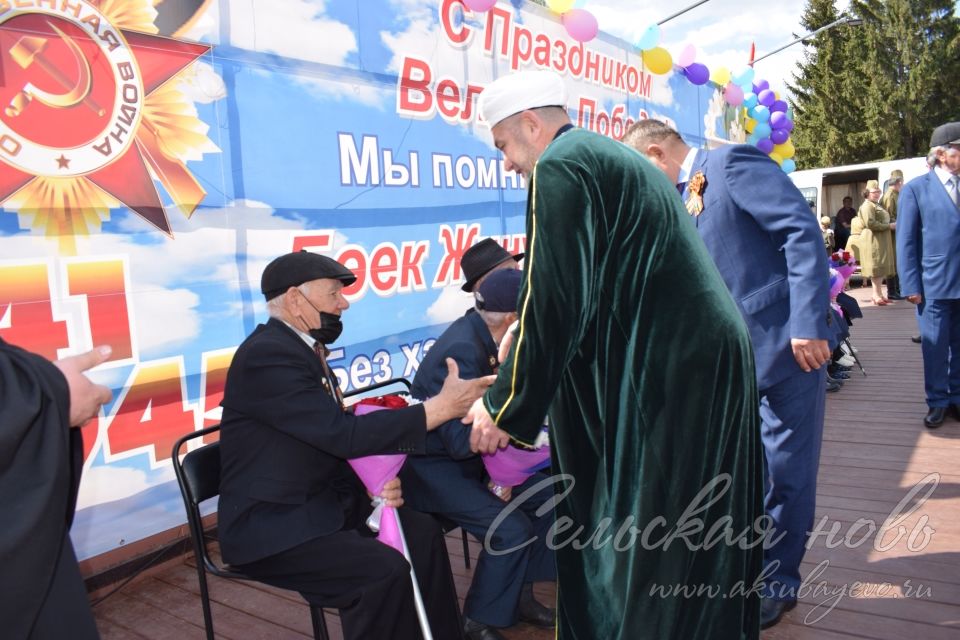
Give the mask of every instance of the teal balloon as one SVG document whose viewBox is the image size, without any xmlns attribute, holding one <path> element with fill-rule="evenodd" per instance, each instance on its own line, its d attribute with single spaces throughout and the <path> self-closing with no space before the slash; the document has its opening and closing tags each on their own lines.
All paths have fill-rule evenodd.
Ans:
<svg viewBox="0 0 960 640">
<path fill-rule="evenodd" d="M 770 116 L 770 111 L 766 106 L 758 104 L 751 109 L 751 116 L 756 120 L 761 123 L 765 123 L 769 120 Z"/>
<path fill-rule="evenodd" d="M 732 77 L 732 81 L 736 84 L 744 88 L 744 93 L 753 92 L 752 82 L 754 77 L 754 70 L 752 67 L 746 66 L 737 71 Z"/>
<path fill-rule="evenodd" d="M 746 139 L 746 143 L 752 145 L 756 145 L 760 138 L 755 134 L 757 133 L 750 133 Z"/>
<path fill-rule="evenodd" d="M 574 3 L 574 8 L 583 8 L 585 5 L 587 0 L 576 0 L 575 5 Z"/>
<path fill-rule="evenodd" d="M 787 158 L 782 161 L 781 168 L 784 173 L 788 174 L 792 172 L 796 169 L 795 161 L 791 158 Z"/>
<path fill-rule="evenodd" d="M 653 48 L 657 46 L 660 40 L 661 34 L 660 27 L 656 24 L 652 24 L 646 28 L 646 29 L 636 42 L 635 47 L 641 51 L 645 51 Z"/>
<path fill-rule="evenodd" d="M 757 138 L 758 140 L 769 137 L 772 131 L 772 130 L 769 124 L 765 122 L 759 122 L 755 125 L 753 133 Z"/>
<path fill-rule="evenodd" d="M 743 104 L 748 110 L 754 108 L 758 103 L 758 99 L 755 93 L 749 92 L 744 94 Z"/>
</svg>

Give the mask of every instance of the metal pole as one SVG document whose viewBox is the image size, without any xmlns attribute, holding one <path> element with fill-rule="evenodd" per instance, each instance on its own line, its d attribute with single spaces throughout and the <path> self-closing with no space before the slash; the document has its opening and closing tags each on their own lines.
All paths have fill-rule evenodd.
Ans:
<svg viewBox="0 0 960 640">
<path fill-rule="evenodd" d="M 683 14 L 709 1 L 710 0 L 699 0 L 699 1 L 671 15 L 670 15 L 656 23 L 658 25 L 662 25 L 670 20 Z"/>
<path fill-rule="evenodd" d="M 817 34 L 828 29 L 845 24 L 852 26 L 856 26 L 863 23 L 861 19 L 846 16 L 792 41 L 758 58 L 754 59 L 754 64 L 795 44 L 808 39 Z"/>
</svg>

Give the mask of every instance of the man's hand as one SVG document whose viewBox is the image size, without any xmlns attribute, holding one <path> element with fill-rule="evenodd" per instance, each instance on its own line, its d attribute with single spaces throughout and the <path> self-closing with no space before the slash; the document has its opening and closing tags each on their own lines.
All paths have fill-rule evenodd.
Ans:
<svg viewBox="0 0 960 640">
<path fill-rule="evenodd" d="M 385 505 L 387 506 L 396 508 L 401 506 L 404 502 L 402 498 L 401 482 L 399 478 L 395 477 L 384 484 L 380 497 L 385 500 Z"/>
<path fill-rule="evenodd" d="M 495 375 L 487 376 L 470 380 L 464 380 L 459 377 L 459 368 L 454 358 L 446 358 L 448 369 L 448 374 L 439 393 L 423 403 L 426 413 L 428 431 L 452 419 L 464 416 L 473 404 L 496 379 Z"/>
<path fill-rule="evenodd" d="M 827 340 L 795 338 L 791 340 L 792 351 L 797 362 L 803 371 L 808 372 L 828 363 L 830 361 L 831 355 Z"/>
<path fill-rule="evenodd" d="M 500 363 L 503 363 L 506 359 L 515 337 L 515 331 L 518 327 L 520 321 L 516 320 L 508 328 L 499 346 L 498 353 L 498 359 Z"/>
<path fill-rule="evenodd" d="M 923 300 L 922 295 L 917 294 L 909 295 L 904 298 L 909 302 L 917 305 L 921 304 Z"/>
<path fill-rule="evenodd" d="M 70 392 L 70 426 L 81 426 L 93 417 L 97 415 L 101 406 L 112 398 L 112 392 L 107 387 L 95 384 L 82 373 L 108 360 L 112 351 L 109 346 L 100 346 L 86 353 L 61 359 L 53 362 L 65 376 Z"/>
<path fill-rule="evenodd" d="M 499 449 L 505 447 L 509 442 L 509 437 L 507 433 L 497 427 L 479 398 L 473 405 L 468 414 L 462 419 L 462 423 L 473 425 L 470 440 L 472 451 L 478 453 L 493 453 Z"/>
<path fill-rule="evenodd" d="M 496 484 L 492 482 L 488 482 L 488 489 L 504 502 L 509 502 L 512 496 L 512 487 L 504 487 Z"/>
</svg>

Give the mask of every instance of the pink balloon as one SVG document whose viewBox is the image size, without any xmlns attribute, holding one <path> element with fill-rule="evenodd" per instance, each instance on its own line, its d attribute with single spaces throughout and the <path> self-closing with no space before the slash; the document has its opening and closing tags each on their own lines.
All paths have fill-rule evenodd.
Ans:
<svg viewBox="0 0 960 640">
<path fill-rule="evenodd" d="M 598 32 L 598 23 L 593 14 L 584 9 L 572 9 L 561 16 L 563 24 L 571 38 L 580 42 L 586 42 L 595 38 Z"/>
<path fill-rule="evenodd" d="M 484 12 L 488 10 L 496 4 L 496 0 L 463 0 L 464 4 L 473 11 Z"/>
<path fill-rule="evenodd" d="M 738 106 L 742 104 L 744 99 L 744 94 L 742 88 L 731 82 L 726 87 L 724 93 L 724 97 L 727 103 L 732 106 Z"/>
<path fill-rule="evenodd" d="M 676 64 L 681 67 L 687 67 L 694 63 L 696 56 L 696 50 L 693 44 L 686 44 L 677 59 Z"/>
</svg>

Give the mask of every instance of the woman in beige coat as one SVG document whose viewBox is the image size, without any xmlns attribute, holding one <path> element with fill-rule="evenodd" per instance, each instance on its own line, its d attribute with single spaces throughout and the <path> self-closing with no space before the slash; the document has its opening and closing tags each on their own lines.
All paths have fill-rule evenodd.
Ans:
<svg viewBox="0 0 960 640">
<path fill-rule="evenodd" d="M 862 276 L 871 278 L 873 290 L 873 302 L 877 305 L 885 305 L 890 303 L 883 292 L 881 280 L 894 274 L 895 262 L 892 232 L 895 228 L 895 222 L 891 222 L 890 215 L 878 202 L 882 193 L 877 179 L 868 181 L 863 193 L 865 199 L 859 208 L 856 220 L 859 220 L 863 227 L 858 239 L 860 264 Z"/>
</svg>

